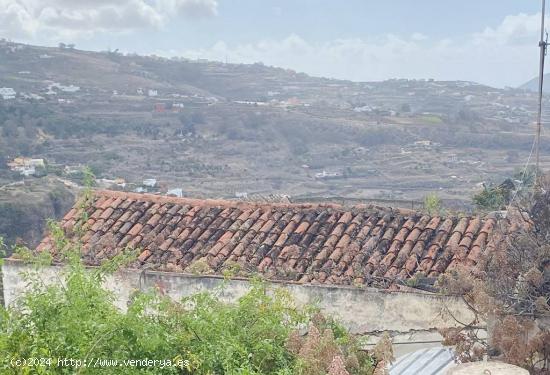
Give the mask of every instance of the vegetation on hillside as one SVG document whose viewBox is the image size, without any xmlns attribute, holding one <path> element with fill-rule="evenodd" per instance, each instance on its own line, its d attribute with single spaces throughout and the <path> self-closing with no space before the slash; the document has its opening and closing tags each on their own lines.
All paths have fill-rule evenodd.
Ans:
<svg viewBox="0 0 550 375">
<path fill-rule="evenodd" d="M 46 228 L 46 218 L 60 219 L 70 208 L 74 202 L 75 192 L 54 178 L 31 179 L 25 183 L 15 184 L 11 186 L 6 186 L 0 189 L 0 234 L 9 246 L 19 242 L 31 247 L 36 246 L 41 239 Z"/>
<path fill-rule="evenodd" d="M 44 157 L 61 167 L 89 163 L 100 178 L 123 178 L 133 184 L 150 177 L 177 187 L 185 186 L 192 196 L 231 197 L 236 192 L 275 192 L 293 196 L 324 195 L 383 198 L 417 199 L 427 192 L 441 188 L 441 199 L 460 199 L 480 174 L 485 175 L 485 162 L 492 166 L 490 176 L 504 174 L 517 165 L 533 143 L 527 125 L 533 101 L 525 93 L 451 81 L 393 80 L 383 82 L 357 83 L 316 78 L 259 64 L 241 65 L 139 56 L 112 51 L 89 52 L 68 48 L 45 48 L 8 43 L 0 50 L 3 87 L 13 87 L 18 94 L 15 100 L 0 101 L 0 183 L 18 178 L 7 173 L 5 162 L 17 156 Z M 78 92 L 63 92 L 52 83 L 78 85 Z M 507 166 L 501 163 L 503 151 L 516 153 Z M 316 173 L 337 173 L 337 178 L 315 178 Z M 416 147 L 415 141 L 430 141 L 432 146 Z M 542 141 L 540 147 L 548 152 L 550 143 Z M 148 96 L 148 89 L 158 90 L 158 96 Z"/>
</svg>

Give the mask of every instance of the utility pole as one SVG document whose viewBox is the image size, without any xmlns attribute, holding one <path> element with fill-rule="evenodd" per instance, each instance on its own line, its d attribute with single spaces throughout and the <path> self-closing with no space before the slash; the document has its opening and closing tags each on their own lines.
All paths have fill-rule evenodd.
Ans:
<svg viewBox="0 0 550 375">
<path fill-rule="evenodd" d="M 535 185 L 538 189 L 539 185 L 539 177 L 538 175 L 540 159 L 540 140 L 541 132 L 542 110 L 543 89 L 544 71 L 544 66 L 548 43 L 547 40 L 547 35 L 545 32 L 545 0 L 542 0 L 541 27 L 541 32 L 539 44 L 540 52 L 539 79 L 539 87 L 538 106 L 537 119 L 536 142 L 536 158 L 535 181 Z"/>
</svg>

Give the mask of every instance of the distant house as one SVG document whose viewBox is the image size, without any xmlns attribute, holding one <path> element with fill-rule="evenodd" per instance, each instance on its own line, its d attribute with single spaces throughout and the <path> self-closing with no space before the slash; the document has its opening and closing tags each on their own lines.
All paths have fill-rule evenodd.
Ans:
<svg viewBox="0 0 550 375">
<path fill-rule="evenodd" d="M 22 157 L 18 157 L 7 163 L 7 164 L 11 171 L 18 172 L 24 176 L 28 176 L 35 175 L 37 168 L 45 168 L 45 164 L 44 159 L 35 159 Z"/>
<path fill-rule="evenodd" d="M 420 140 L 413 143 L 417 146 L 432 146 L 433 144 L 433 142 L 429 140 Z"/>
<path fill-rule="evenodd" d="M 353 111 L 358 113 L 363 112 L 372 112 L 373 110 L 374 109 L 370 106 L 366 105 L 364 106 L 359 107 L 355 107 L 354 106 Z"/>
<path fill-rule="evenodd" d="M 179 188 L 175 188 L 167 191 L 166 195 L 169 196 L 177 197 L 179 198 L 183 197 L 183 189 Z"/>
<path fill-rule="evenodd" d="M 448 157 L 447 162 L 452 163 L 458 163 L 459 161 L 459 159 L 457 155 L 455 154 L 450 154 Z"/>
<path fill-rule="evenodd" d="M 157 180 L 152 178 L 151 179 L 147 179 L 143 180 L 142 185 L 149 188 L 155 188 L 157 185 Z"/>
<path fill-rule="evenodd" d="M 267 102 L 253 101 L 246 101 L 238 100 L 233 102 L 237 104 L 242 104 L 258 106 L 265 106 L 269 104 Z"/>
<path fill-rule="evenodd" d="M 83 173 L 84 169 L 84 166 L 80 165 L 66 165 L 63 170 L 66 175 L 72 175 L 79 174 Z"/>
<path fill-rule="evenodd" d="M 324 170 L 322 172 L 318 173 L 315 174 L 315 178 L 318 179 L 325 179 L 336 178 L 341 176 L 341 174 L 337 172 L 328 172 Z"/>
<path fill-rule="evenodd" d="M 63 92 L 70 93 L 74 93 L 79 91 L 81 87 L 70 84 L 68 86 L 55 82 L 48 84 L 48 91 L 46 94 L 50 95 L 55 93 L 56 92 L 52 89 L 57 89 Z"/>
<path fill-rule="evenodd" d="M 235 197 L 238 198 L 242 198 L 247 199 L 248 197 L 248 193 L 246 192 L 235 192 Z"/>
<path fill-rule="evenodd" d="M 421 140 L 413 143 L 413 147 L 416 148 L 433 149 L 431 148 L 436 147 L 440 146 L 440 144 L 436 142 L 434 142 L 430 140 Z"/>
<path fill-rule="evenodd" d="M 16 171 L 19 171 L 21 175 L 27 177 L 32 176 L 36 174 L 36 168 L 34 167 L 31 167 L 27 168 L 23 168 Z"/>
<path fill-rule="evenodd" d="M 16 53 L 16 52 L 24 49 L 26 47 L 22 45 L 9 45 L 11 46 L 7 46 L 7 52 L 10 53 Z"/>
<path fill-rule="evenodd" d="M 97 180 L 95 181 L 98 187 L 104 189 L 110 189 L 114 187 L 115 183 L 115 181 L 111 179 L 108 179 L 103 178 L 99 179 L 95 179 Z"/>
<path fill-rule="evenodd" d="M 4 101 L 5 100 L 15 99 L 16 95 L 16 91 L 12 88 L 5 87 L 1 87 L 0 90 L 0 95 Z"/>
<path fill-rule="evenodd" d="M 109 189 L 117 187 L 119 188 L 123 188 L 126 186 L 126 182 L 124 179 L 120 178 L 115 178 L 117 179 L 97 179 L 96 182 L 98 185 L 98 187 L 102 188 Z"/>
<path fill-rule="evenodd" d="M 45 164 L 44 159 L 35 159 L 24 157 L 18 157 L 7 163 L 10 168 L 23 167 L 28 167 L 45 166 Z"/>
<path fill-rule="evenodd" d="M 81 89 L 79 88 L 81 87 L 70 84 L 72 85 L 67 86 L 61 85 L 58 86 L 58 87 L 61 91 L 71 93 L 77 92 Z"/>
<path fill-rule="evenodd" d="M 290 97 L 292 98 L 288 98 L 286 101 L 282 101 L 281 104 L 284 107 L 292 107 L 299 106 L 302 104 L 300 100 L 296 97 Z"/>
<path fill-rule="evenodd" d="M 154 97 L 158 96 L 158 91 L 153 89 L 149 89 L 148 92 L 148 96 L 150 97 Z"/>
<path fill-rule="evenodd" d="M 32 93 L 27 94 L 25 93 L 21 93 L 21 95 L 24 99 L 39 100 L 43 100 L 46 99 L 42 96 Z"/>
<path fill-rule="evenodd" d="M 45 167 L 45 163 L 44 159 L 40 158 L 38 159 L 28 159 L 28 165 L 36 167 Z"/>
<path fill-rule="evenodd" d="M 114 181 L 117 186 L 124 188 L 126 185 L 126 180 L 122 178 L 115 178 L 115 180 Z"/>
</svg>

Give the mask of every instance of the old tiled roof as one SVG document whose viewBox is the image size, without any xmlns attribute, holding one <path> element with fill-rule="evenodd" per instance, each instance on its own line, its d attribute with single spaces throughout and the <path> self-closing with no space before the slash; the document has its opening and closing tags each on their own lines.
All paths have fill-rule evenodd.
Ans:
<svg viewBox="0 0 550 375">
<path fill-rule="evenodd" d="M 409 211 L 362 206 L 347 208 L 337 205 L 258 204 L 243 202 L 200 200 L 108 191 L 96 191 L 93 196 L 93 202 L 86 208 L 87 220 L 83 236 L 83 258 L 87 264 L 96 265 L 127 247 L 139 249 L 139 257 L 131 266 L 139 268 L 146 267 L 165 271 L 190 272 L 195 264 L 202 264 L 206 272 L 221 273 L 225 268 L 238 266 L 250 273 L 261 273 L 272 279 L 331 284 L 367 284 L 374 280 L 405 280 L 417 274 L 427 277 L 436 277 L 447 270 L 460 264 L 469 267 L 476 266 L 489 241 L 496 219 L 475 217 L 433 217 Z M 83 215 L 78 203 L 60 222 L 70 239 L 75 236 L 75 223 Z M 47 236 L 38 247 L 38 251 L 51 250 L 52 239 Z"/>
</svg>

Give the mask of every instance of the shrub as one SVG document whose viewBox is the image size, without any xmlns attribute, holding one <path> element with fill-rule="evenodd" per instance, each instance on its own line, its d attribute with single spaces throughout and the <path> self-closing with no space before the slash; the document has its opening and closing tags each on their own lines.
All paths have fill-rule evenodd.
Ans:
<svg viewBox="0 0 550 375">
<path fill-rule="evenodd" d="M 507 202 L 506 203 L 505 195 L 502 189 L 498 186 L 494 187 L 488 187 L 484 185 L 483 190 L 477 194 L 473 196 L 473 201 L 478 208 L 484 210 L 499 210 L 503 208 Z"/>
<path fill-rule="evenodd" d="M 441 200 L 437 194 L 435 193 L 429 193 L 431 194 L 427 194 L 424 198 L 424 207 L 426 211 L 427 211 L 429 215 L 438 215 L 440 214 L 442 209 L 441 204 Z"/>
<path fill-rule="evenodd" d="M 163 295 L 162 291 L 135 291 L 125 311 L 115 308 L 115 296 L 103 287 L 106 278 L 122 265 L 134 259 L 135 255 L 129 248 L 96 269 L 87 269 L 81 262 L 79 245 L 68 246 L 60 228 L 54 225 L 50 230 L 58 249 L 69 248 L 61 253 L 65 263 L 57 284 L 46 285 L 41 279 L 40 266 L 52 262 L 47 252 L 37 256 L 24 249 L 18 252 L 20 257 L 36 265 L 36 271 L 26 274 L 27 290 L 12 306 L 0 312 L 0 373 L 12 374 L 102 374 L 106 371 L 111 374 L 237 374 L 316 375 L 344 373 L 362 375 L 371 373 L 376 363 L 372 355 L 360 350 L 360 343 L 334 321 L 322 317 L 311 307 L 298 308 L 286 289 L 272 289 L 260 280 L 252 281 L 250 290 L 235 303 L 225 303 L 217 297 L 220 290 L 196 294 L 177 302 Z M 117 361 L 146 359 L 170 361 L 177 366 L 120 366 L 105 368 L 105 362 L 99 362 L 99 367 L 93 367 L 99 359 Z M 27 358 L 51 358 L 50 362 L 39 366 L 28 364 L 13 367 L 13 360 Z M 60 366 L 56 362 L 59 357 L 81 361 Z M 300 334 L 309 324 L 310 328 L 305 336 Z"/>
<path fill-rule="evenodd" d="M 474 314 L 471 322 L 463 322 L 456 328 L 447 329 L 442 332 L 445 339 L 444 344 L 453 345 L 460 361 L 479 361 L 486 355 L 526 368 L 533 374 L 550 374 L 550 258 L 550 247 L 547 242 L 550 237 L 550 193 L 541 191 L 535 193 L 526 207 L 513 207 L 508 212 L 509 223 L 500 222 L 494 230 L 492 242 L 495 248 L 485 250 L 478 264 L 476 272 L 459 269 L 441 276 L 438 282 L 444 292 L 460 295 Z M 489 340 L 477 336 L 484 322 L 488 322 Z"/>
</svg>

